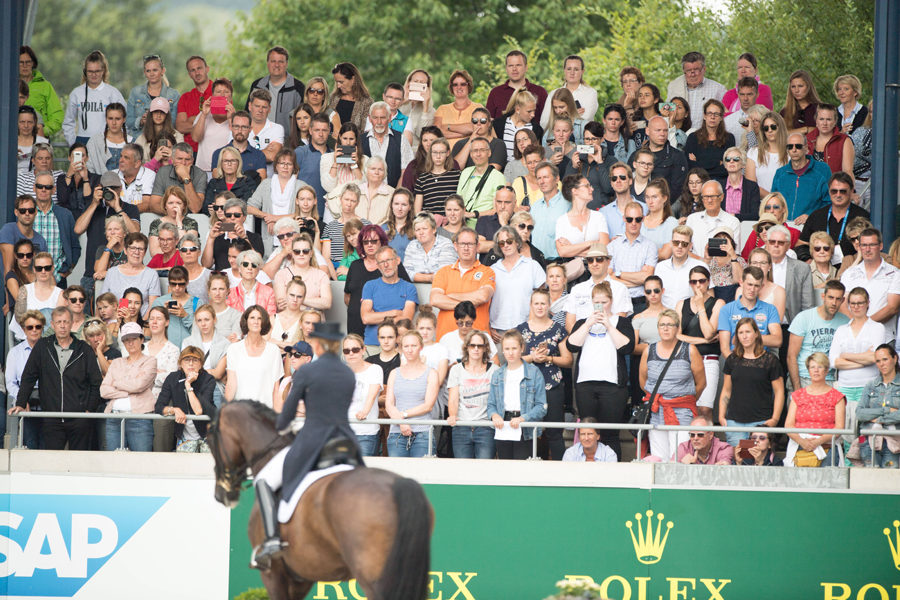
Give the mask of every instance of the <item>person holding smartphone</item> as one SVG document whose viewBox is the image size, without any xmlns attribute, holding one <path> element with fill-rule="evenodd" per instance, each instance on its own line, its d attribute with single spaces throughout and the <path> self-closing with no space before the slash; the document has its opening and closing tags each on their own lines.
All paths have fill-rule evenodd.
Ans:
<svg viewBox="0 0 900 600">
<path fill-rule="evenodd" d="M 169 312 L 168 339 L 180 349 L 184 340 L 190 336 L 194 321 L 194 313 L 199 303 L 198 299 L 187 293 L 188 273 L 186 268 L 182 266 L 174 266 L 169 272 L 168 293 L 159 297 L 153 302 L 152 306 L 165 306 Z"/>
</svg>

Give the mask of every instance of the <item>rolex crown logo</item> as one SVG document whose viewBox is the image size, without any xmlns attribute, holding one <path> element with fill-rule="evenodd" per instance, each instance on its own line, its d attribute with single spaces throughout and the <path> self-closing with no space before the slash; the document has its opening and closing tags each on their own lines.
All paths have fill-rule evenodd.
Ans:
<svg viewBox="0 0 900 600">
<path fill-rule="evenodd" d="M 893 522 L 894 532 L 894 536 L 892 540 L 891 536 L 891 532 L 890 528 L 884 528 L 883 533 L 887 538 L 890 546 L 893 561 L 896 568 L 900 571 L 900 520 L 894 520 Z"/>
<path fill-rule="evenodd" d="M 674 525 L 672 521 L 666 522 L 666 530 L 664 534 L 662 532 L 664 516 L 661 512 L 657 514 L 657 524 L 655 533 L 652 519 L 654 514 L 653 510 L 647 510 L 646 532 L 642 525 L 642 516 L 639 512 L 634 515 L 637 522 L 637 535 L 634 531 L 632 521 L 626 521 L 625 526 L 629 529 L 637 559 L 642 564 L 653 564 L 659 561 L 663 554 L 669 531 Z M 895 559 L 899 555 L 894 551 Z"/>
</svg>

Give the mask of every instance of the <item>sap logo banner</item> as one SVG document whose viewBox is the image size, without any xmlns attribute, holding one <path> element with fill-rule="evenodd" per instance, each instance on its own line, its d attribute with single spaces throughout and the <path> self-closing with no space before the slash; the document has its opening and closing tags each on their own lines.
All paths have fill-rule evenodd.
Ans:
<svg viewBox="0 0 900 600">
<path fill-rule="evenodd" d="M 108 496 L 14 494 L 9 497 L 9 511 L 0 511 L 0 596 L 69 598 L 75 595 L 122 546 L 167 502 L 166 497 Z"/>
</svg>

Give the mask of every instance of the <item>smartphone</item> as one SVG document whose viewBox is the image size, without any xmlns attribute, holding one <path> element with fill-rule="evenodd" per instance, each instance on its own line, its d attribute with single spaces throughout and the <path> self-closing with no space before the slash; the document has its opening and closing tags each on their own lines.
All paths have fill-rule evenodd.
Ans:
<svg viewBox="0 0 900 600">
<path fill-rule="evenodd" d="M 738 122 L 741 127 L 747 127 L 749 124 L 749 119 L 746 117 L 741 117 Z"/>
<path fill-rule="evenodd" d="M 739 441 L 739 457 L 743 459 L 751 459 L 753 458 L 748 449 L 756 446 L 756 441 L 749 439 L 743 439 Z"/>
<path fill-rule="evenodd" d="M 352 154 L 356 151 L 356 147 L 352 145 L 341 145 L 341 155 L 336 159 L 336 163 L 341 164 L 354 164 L 354 159 L 353 161 Z"/>
<path fill-rule="evenodd" d="M 225 115 L 227 111 L 226 109 L 227 105 L 227 99 L 222 96 L 214 96 L 210 98 L 210 113 L 216 115 Z"/>
<path fill-rule="evenodd" d="M 673 112 L 676 110 L 676 106 L 674 102 L 660 102 L 658 105 L 659 112 L 663 112 L 668 111 Z"/>
<path fill-rule="evenodd" d="M 581 103 L 576 98 L 575 103 L 577 109 L 581 109 L 582 107 Z"/>
<path fill-rule="evenodd" d="M 233 232 L 235 229 L 235 224 L 232 222 L 220 221 L 220 230 L 224 232 Z"/>
<path fill-rule="evenodd" d="M 172 309 L 174 309 L 178 307 L 178 302 L 174 300 L 172 300 L 167 302 L 167 308 L 171 310 Z"/>
<path fill-rule="evenodd" d="M 84 155 L 82 150 L 75 150 L 72 154 L 72 165 L 81 165 L 83 162 Z"/>
<path fill-rule="evenodd" d="M 595 151 L 595 146 L 588 144 L 577 144 L 576 147 L 576 153 L 580 154 L 593 155 Z"/>
<path fill-rule="evenodd" d="M 562 153 L 563 151 L 563 147 L 561 146 L 554 146 L 553 148 L 553 152 L 556 154 Z"/>
<path fill-rule="evenodd" d="M 118 305 L 119 308 L 123 308 L 127 309 L 129 306 L 129 302 L 127 299 L 123 298 L 119 300 Z"/>
<path fill-rule="evenodd" d="M 727 254 L 723 247 L 726 243 L 726 240 L 721 238 L 710 238 L 708 241 L 708 255 L 711 257 L 720 257 L 727 256 Z"/>
<path fill-rule="evenodd" d="M 411 82 L 409 84 L 409 95 L 408 99 L 415 101 L 425 101 L 425 94 L 427 90 L 427 84 L 423 83 Z"/>
</svg>

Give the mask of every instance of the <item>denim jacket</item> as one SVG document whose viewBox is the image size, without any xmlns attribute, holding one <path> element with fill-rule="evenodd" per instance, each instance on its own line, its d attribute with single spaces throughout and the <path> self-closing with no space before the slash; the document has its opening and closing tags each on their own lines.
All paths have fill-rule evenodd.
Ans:
<svg viewBox="0 0 900 600">
<path fill-rule="evenodd" d="M 547 412 L 547 403 L 544 378 L 539 369 L 530 363 L 523 362 L 524 373 L 520 385 L 521 416 L 527 421 L 541 421 Z M 502 417 L 505 411 L 504 404 L 504 393 L 505 379 L 508 366 L 504 365 L 492 375 L 487 410 L 489 419 L 496 413 Z M 533 435 L 541 436 L 541 429 L 525 428 L 523 432 L 522 440 L 531 440 Z"/>
<path fill-rule="evenodd" d="M 127 131 L 131 136 L 135 137 L 139 136 L 142 131 L 140 124 L 141 119 L 145 112 L 149 110 L 150 104 L 152 99 L 149 95 L 146 82 L 136 86 L 132 89 L 127 102 L 127 110 L 126 127 Z M 164 84 L 163 83 L 159 95 L 169 101 L 170 107 L 170 114 L 173 126 L 177 110 L 177 106 L 180 95 L 178 91 Z M 147 160 L 152 157 L 143 157 Z"/>
<path fill-rule="evenodd" d="M 871 421 L 886 425 L 900 425 L 900 374 L 896 375 L 894 379 L 887 385 L 883 384 L 880 373 L 876 378 L 866 384 L 856 408 L 856 417 L 860 424 L 861 428 L 865 429 Z M 892 408 L 897 409 L 892 412 Z"/>
</svg>

